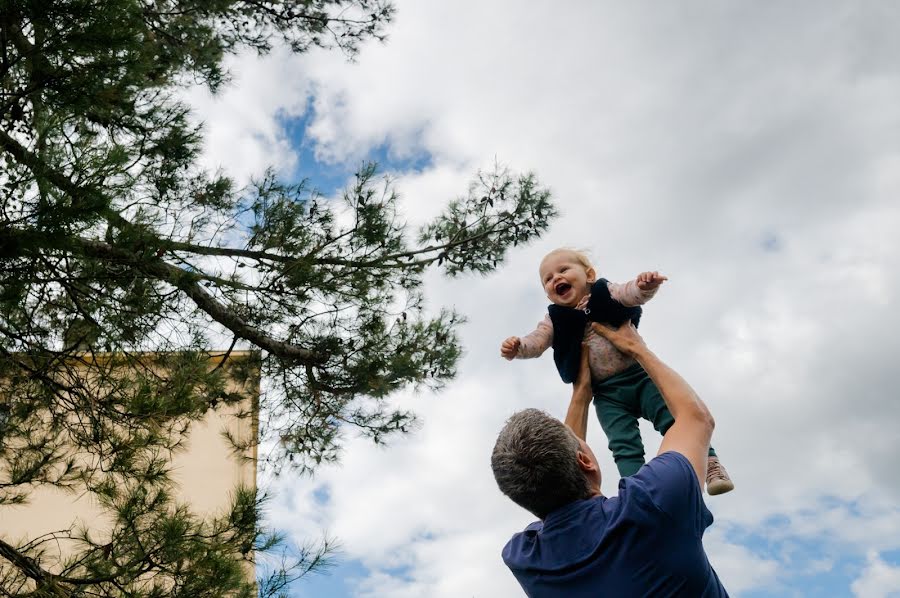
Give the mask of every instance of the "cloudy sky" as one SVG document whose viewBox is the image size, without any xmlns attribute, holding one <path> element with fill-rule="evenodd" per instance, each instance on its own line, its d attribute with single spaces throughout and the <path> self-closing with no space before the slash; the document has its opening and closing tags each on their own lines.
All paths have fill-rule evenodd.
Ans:
<svg viewBox="0 0 900 598">
<path fill-rule="evenodd" d="M 563 245 L 587 248 L 602 276 L 622 282 L 644 270 L 658 269 L 670 279 L 646 308 L 641 330 L 652 347 L 692 383 L 718 420 L 714 442 L 738 489 L 706 502 L 717 520 L 704 539 L 709 557 L 732 596 L 900 596 L 900 399 L 896 381 L 900 318 L 892 308 L 900 296 L 900 57 L 900 4 L 893 2 L 610 2 L 526 3 L 509 0 L 400 1 L 387 45 L 367 44 L 354 65 L 334 53 L 239 58 L 233 62 L 234 84 L 214 98 L 197 89 L 190 97 L 207 128 L 207 160 L 243 181 L 272 164 L 289 180 L 308 175 L 328 192 L 343 184 L 363 158 L 376 158 L 396 176 L 409 222 L 422 221 L 464 190 L 476 171 L 499 161 L 518 171 L 534 170 L 552 190 L 562 214 L 542 240 L 514 251 L 500 271 L 486 277 L 428 278 L 431 307 L 452 306 L 470 317 L 461 334 L 466 348 L 457 379 L 442 393 L 400 394 L 395 401 L 420 413 L 422 429 L 384 449 L 351 437 L 340 466 L 322 469 L 315 478 L 282 481 L 270 512 L 271 523 L 300 542 L 328 534 L 342 543 L 336 568 L 294 586 L 293 597 L 513 597 L 522 593 L 500 559 L 500 548 L 532 518 L 497 492 L 489 467 L 489 452 L 506 416 L 532 405 L 563 417 L 569 393 L 555 373 L 551 357 L 508 363 L 498 356 L 501 339 L 530 331 L 547 309 L 535 269 L 545 251 Z M 598 423 L 591 419 L 587 437 L 601 461 L 604 493 L 615 494 L 617 474 Z M 645 425 L 647 451 L 654 455 L 660 438 Z"/>
</svg>

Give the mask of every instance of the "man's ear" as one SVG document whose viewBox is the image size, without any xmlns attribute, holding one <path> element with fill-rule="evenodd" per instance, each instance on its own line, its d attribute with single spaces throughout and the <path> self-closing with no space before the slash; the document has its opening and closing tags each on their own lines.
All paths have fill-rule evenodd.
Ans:
<svg viewBox="0 0 900 598">
<path fill-rule="evenodd" d="M 579 467 L 586 472 L 590 472 L 597 471 L 597 467 L 595 463 L 590 458 L 586 452 L 579 450 L 576 452 L 576 456 L 578 463 Z"/>
<path fill-rule="evenodd" d="M 596 273 L 595 268 L 591 267 L 586 269 L 586 277 L 588 282 L 593 284 L 596 280 Z"/>
</svg>

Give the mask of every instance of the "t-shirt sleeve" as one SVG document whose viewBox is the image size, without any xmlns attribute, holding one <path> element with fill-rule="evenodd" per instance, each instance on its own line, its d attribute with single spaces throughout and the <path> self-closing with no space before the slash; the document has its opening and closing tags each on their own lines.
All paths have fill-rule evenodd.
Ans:
<svg viewBox="0 0 900 598">
<path fill-rule="evenodd" d="M 644 495 L 654 507 L 676 522 L 694 533 L 699 537 L 713 521 L 713 517 L 703 501 L 701 486 L 689 461 L 679 453 L 670 451 L 657 456 L 641 468 L 635 475 L 625 479 L 626 483 L 632 486 L 631 491 Z"/>
</svg>

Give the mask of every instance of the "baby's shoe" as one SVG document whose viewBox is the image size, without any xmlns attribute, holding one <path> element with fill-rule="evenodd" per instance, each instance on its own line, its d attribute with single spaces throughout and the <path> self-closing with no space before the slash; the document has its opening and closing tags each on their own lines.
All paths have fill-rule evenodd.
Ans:
<svg viewBox="0 0 900 598">
<path fill-rule="evenodd" d="M 709 456 L 706 480 L 707 489 L 707 493 L 711 496 L 727 493 L 734 489 L 734 484 L 728 475 L 726 470 L 715 456 Z"/>
</svg>

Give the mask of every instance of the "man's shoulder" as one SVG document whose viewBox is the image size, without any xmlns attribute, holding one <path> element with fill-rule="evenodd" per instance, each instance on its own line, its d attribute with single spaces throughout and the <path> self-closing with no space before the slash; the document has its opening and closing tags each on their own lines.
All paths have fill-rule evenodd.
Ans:
<svg viewBox="0 0 900 598">
<path fill-rule="evenodd" d="M 543 528 L 543 522 L 539 520 L 531 523 L 525 527 L 522 531 L 514 533 L 507 545 L 508 546 L 516 540 L 522 540 L 535 537 Z"/>
<path fill-rule="evenodd" d="M 647 463 L 635 475 L 620 480 L 620 496 L 627 496 L 630 500 L 641 502 L 662 513 L 700 535 L 713 521 L 713 517 L 704 503 L 701 486 L 693 468 L 685 456 L 675 451 L 668 451 L 659 455 Z"/>
<path fill-rule="evenodd" d="M 537 535 L 541 530 L 543 526 L 543 521 L 536 521 L 526 526 L 522 531 L 514 533 L 502 549 L 502 557 L 505 563 L 511 566 L 519 560 L 519 555 L 524 552 L 528 552 L 528 547 L 534 543 Z"/>
<path fill-rule="evenodd" d="M 533 522 L 520 532 L 515 533 L 503 548 L 502 555 L 504 562 L 512 569 L 539 567 L 553 568 L 566 565 L 570 561 L 585 558 L 583 552 L 589 553 L 603 536 L 603 529 L 608 516 L 608 507 L 614 506 L 615 500 L 600 496 L 578 501 L 550 514 L 545 520 Z"/>
</svg>

